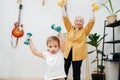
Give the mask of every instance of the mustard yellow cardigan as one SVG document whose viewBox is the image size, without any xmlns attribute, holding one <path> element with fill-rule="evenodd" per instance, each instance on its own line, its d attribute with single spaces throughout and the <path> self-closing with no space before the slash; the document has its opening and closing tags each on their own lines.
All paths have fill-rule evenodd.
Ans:
<svg viewBox="0 0 120 80">
<path fill-rule="evenodd" d="M 76 61 L 85 59 L 87 56 L 87 48 L 86 39 L 88 35 L 93 27 L 95 20 L 93 20 L 91 19 L 87 25 L 86 26 L 86 27 L 76 31 L 76 33 L 74 27 L 69 20 L 68 17 L 64 16 L 63 15 L 63 20 L 67 33 L 67 35 L 65 41 L 65 47 L 64 54 L 64 58 L 67 58 L 72 47 L 72 61 Z"/>
</svg>

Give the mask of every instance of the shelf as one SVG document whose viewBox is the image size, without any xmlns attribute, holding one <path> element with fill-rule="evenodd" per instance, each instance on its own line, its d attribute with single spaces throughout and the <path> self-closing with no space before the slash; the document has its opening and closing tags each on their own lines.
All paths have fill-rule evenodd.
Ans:
<svg viewBox="0 0 120 80">
<path fill-rule="evenodd" d="M 109 53 L 109 55 L 107 55 L 107 58 L 103 58 L 104 61 L 116 62 L 120 62 L 120 52 L 117 52 L 113 53 Z M 113 59 L 108 59 L 108 56 L 111 55 L 113 56 Z"/>
<path fill-rule="evenodd" d="M 106 51 L 104 49 L 105 46 L 104 45 L 106 43 L 114 44 L 111 46 L 113 47 L 112 52 L 113 53 L 108 53 L 106 57 L 103 57 L 102 55 L 102 60 L 106 61 L 107 62 L 115 62 L 119 63 L 119 67 L 118 76 L 118 80 L 120 80 L 120 52 L 116 52 L 116 46 L 114 45 L 118 45 L 115 43 L 120 43 L 120 40 L 116 40 L 115 37 L 115 32 L 114 28 L 117 27 L 120 27 L 120 20 L 115 21 L 115 22 L 108 25 L 106 25 L 107 23 L 105 22 L 107 22 L 105 19 L 104 26 L 104 31 L 103 35 L 107 34 L 106 33 L 105 30 L 106 32 L 106 27 L 111 28 L 113 28 L 112 31 L 113 37 L 112 41 L 105 41 L 105 37 L 103 40 L 103 44 L 102 52 Z"/>
<path fill-rule="evenodd" d="M 117 53 L 109 53 L 112 54 L 120 54 L 120 52 L 115 52 Z"/>
<path fill-rule="evenodd" d="M 111 24 L 105 26 L 108 27 L 116 27 L 120 25 L 120 20 L 117 21 Z"/>
<path fill-rule="evenodd" d="M 105 61 L 112 62 L 120 62 L 120 60 L 111 60 L 106 58 L 102 59 Z"/>
<path fill-rule="evenodd" d="M 107 41 L 103 43 L 120 43 L 120 40 L 116 40 L 112 41 Z"/>
</svg>

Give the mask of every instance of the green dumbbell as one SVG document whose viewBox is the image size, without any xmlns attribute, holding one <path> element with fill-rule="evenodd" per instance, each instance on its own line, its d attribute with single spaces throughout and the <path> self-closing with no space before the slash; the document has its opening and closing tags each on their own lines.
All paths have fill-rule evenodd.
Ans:
<svg viewBox="0 0 120 80">
<path fill-rule="evenodd" d="M 25 41 L 24 40 L 24 44 L 29 45 L 30 44 L 29 40 L 32 35 L 32 33 L 27 33 L 27 37 L 29 38 Z"/>
<path fill-rule="evenodd" d="M 53 29 L 57 31 L 58 32 L 62 31 L 61 30 L 61 26 L 57 26 L 54 24 L 52 24 L 51 27 L 51 29 Z"/>
</svg>

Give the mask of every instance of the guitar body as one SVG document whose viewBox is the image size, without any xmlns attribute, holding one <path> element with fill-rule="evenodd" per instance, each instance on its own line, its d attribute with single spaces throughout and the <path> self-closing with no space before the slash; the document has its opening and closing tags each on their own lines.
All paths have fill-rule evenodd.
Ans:
<svg viewBox="0 0 120 80">
<path fill-rule="evenodd" d="M 17 21 L 14 25 L 14 29 L 12 30 L 12 34 L 13 36 L 18 38 L 23 36 L 24 34 L 24 32 L 22 28 L 23 28 L 23 25 L 22 24 L 18 24 L 18 23 Z"/>
</svg>

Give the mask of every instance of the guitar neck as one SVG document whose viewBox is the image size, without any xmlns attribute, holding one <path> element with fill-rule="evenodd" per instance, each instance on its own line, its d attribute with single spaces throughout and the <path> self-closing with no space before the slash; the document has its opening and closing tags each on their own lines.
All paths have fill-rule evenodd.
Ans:
<svg viewBox="0 0 120 80">
<path fill-rule="evenodd" d="M 20 24 L 21 14 L 22 6 L 24 5 L 20 4 L 19 5 L 19 11 L 18 20 L 18 24 Z"/>
</svg>

